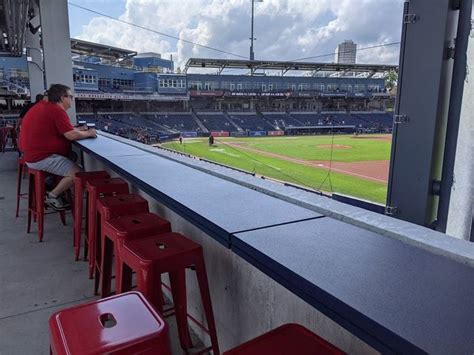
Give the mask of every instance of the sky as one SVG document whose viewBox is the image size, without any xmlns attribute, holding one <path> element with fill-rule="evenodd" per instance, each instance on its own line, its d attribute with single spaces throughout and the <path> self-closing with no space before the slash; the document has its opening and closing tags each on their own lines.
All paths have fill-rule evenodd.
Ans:
<svg viewBox="0 0 474 355">
<path fill-rule="evenodd" d="M 241 59 L 249 57 L 251 0 L 69 0 L 69 16 L 71 37 L 141 52 L 157 52 L 167 59 L 172 56 L 176 67 L 183 67 L 189 57 Z M 403 0 L 264 0 L 255 3 L 254 42 L 255 59 L 285 61 L 318 56 L 305 61 L 332 62 L 337 44 L 347 39 L 352 39 L 360 49 L 400 41 Z M 398 64 L 399 45 L 392 45 L 377 48 L 357 51 L 357 62 L 375 64 Z M 212 50 L 138 28 L 77 8 L 73 4 L 81 6 L 143 27 L 202 45 L 215 48 L 227 53 Z"/>
</svg>

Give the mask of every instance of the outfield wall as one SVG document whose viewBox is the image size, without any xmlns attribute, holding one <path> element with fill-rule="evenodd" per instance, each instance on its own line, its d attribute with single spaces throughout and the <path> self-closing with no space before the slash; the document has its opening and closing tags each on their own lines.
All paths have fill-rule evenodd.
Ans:
<svg viewBox="0 0 474 355">
<path fill-rule="evenodd" d="M 260 137 L 265 136 L 267 135 L 267 131 L 249 131 L 248 134 L 249 137 Z"/>
<path fill-rule="evenodd" d="M 228 137 L 230 136 L 229 132 L 225 131 L 211 131 L 210 134 L 211 136 L 216 137 Z"/>
</svg>

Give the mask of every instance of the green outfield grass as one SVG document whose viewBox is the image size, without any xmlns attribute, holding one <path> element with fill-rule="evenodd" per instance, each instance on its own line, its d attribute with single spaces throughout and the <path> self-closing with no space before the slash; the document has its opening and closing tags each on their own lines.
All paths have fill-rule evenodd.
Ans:
<svg viewBox="0 0 474 355">
<path fill-rule="evenodd" d="M 332 158 L 334 161 L 349 162 L 379 160 L 387 160 L 390 155 L 390 143 L 383 140 L 364 138 L 344 135 L 342 136 L 318 136 L 284 137 L 248 138 L 238 139 L 251 148 L 284 155 L 305 160 L 330 160 L 331 154 L 331 150 L 330 145 L 346 146 L 352 148 L 344 149 L 332 149 Z M 317 147 L 321 145 L 327 147 Z"/>
<path fill-rule="evenodd" d="M 255 138 L 216 138 L 214 146 L 209 147 L 207 139 L 186 139 L 182 145 L 177 142 L 170 142 L 162 145 L 168 148 L 262 175 L 315 189 L 331 192 L 336 192 L 380 203 L 385 203 L 387 185 L 344 174 L 332 172 L 329 177 L 326 169 L 310 167 L 278 158 L 262 155 L 257 152 L 241 149 L 238 145 L 299 159 L 304 160 L 330 160 L 331 147 L 318 147 L 318 145 L 329 145 L 333 143 L 342 146 L 350 146 L 350 149 L 333 149 L 333 161 L 349 162 L 375 160 L 388 160 L 390 155 L 390 141 L 364 138 L 352 138 L 352 136 L 337 136 L 333 138 L 329 136 L 307 136 L 303 137 L 277 137 Z"/>
</svg>

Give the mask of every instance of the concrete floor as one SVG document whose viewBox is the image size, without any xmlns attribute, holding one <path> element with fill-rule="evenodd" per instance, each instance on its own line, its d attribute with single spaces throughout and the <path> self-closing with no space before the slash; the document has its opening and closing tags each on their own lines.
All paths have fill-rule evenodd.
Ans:
<svg viewBox="0 0 474 355">
<path fill-rule="evenodd" d="M 26 200 L 21 200 L 20 216 L 15 218 L 17 153 L 0 154 L 0 298 L 1 302 L 0 313 L 0 355 L 29 354 L 49 354 L 49 339 L 48 320 L 52 313 L 76 304 L 87 302 L 95 299 L 93 292 L 93 281 L 87 278 L 87 263 L 83 261 L 75 261 L 73 256 L 72 221 L 70 213 L 67 214 L 67 225 L 63 227 L 57 214 L 45 216 L 44 242 L 38 243 L 36 224 L 33 224 L 31 234 L 26 233 L 27 216 L 26 211 Z M 173 317 L 167 319 L 171 332 L 173 354 L 181 354 L 179 346 L 176 342 L 177 336 Z M 27 190 L 27 179 L 23 183 L 23 190 Z"/>
</svg>

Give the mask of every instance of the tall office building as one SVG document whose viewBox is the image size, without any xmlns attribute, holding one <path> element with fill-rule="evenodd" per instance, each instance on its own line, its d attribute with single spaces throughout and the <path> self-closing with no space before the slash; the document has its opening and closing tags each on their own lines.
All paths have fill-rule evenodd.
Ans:
<svg viewBox="0 0 474 355">
<path fill-rule="evenodd" d="M 335 54 L 335 62 L 339 64 L 355 64 L 356 62 L 356 57 L 357 45 L 351 40 L 345 40 L 345 41 L 339 44 L 336 49 Z"/>
</svg>

